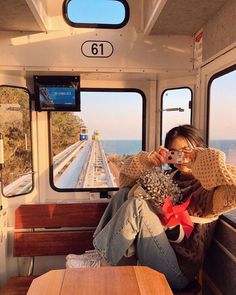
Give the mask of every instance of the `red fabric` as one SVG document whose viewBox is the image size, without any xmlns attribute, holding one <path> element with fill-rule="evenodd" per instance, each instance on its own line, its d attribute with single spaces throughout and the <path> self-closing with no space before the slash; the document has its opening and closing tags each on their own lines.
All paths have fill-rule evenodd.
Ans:
<svg viewBox="0 0 236 295">
<path fill-rule="evenodd" d="M 198 43 L 200 42 L 203 36 L 203 32 L 200 32 L 195 38 L 195 42 Z"/>
<path fill-rule="evenodd" d="M 187 210 L 187 208 L 190 202 L 191 198 L 191 195 L 185 202 L 179 205 L 173 205 L 170 199 L 171 198 L 166 198 L 164 204 L 162 208 L 163 212 L 163 216 L 160 216 L 161 221 L 164 226 L 170 227 L 178 225 L 182 225 L 184 231 L 187 238 L 189 238 L 194 227 Z"/>
</svg>

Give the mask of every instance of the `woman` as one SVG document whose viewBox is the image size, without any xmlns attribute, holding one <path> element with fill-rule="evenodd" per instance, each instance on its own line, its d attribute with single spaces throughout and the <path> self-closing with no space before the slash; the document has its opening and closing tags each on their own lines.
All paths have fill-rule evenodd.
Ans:
<svg viewBox="0 0 236 295">
<path fill-rule="evenodd" d="M 156 151 L 150 153 L 142 152 L 127 159 L 120 172 L 120 189 L 110 202 L 96 230 L 93 243 L 97 252 L 83 256 L 85 261 L 88 257 L 96 266 L 99 259 L 104 265 L 104 260 L 110 265 L 118 265 L 124 257 L 129 257 L 135 255 L 140 265 L 145 265 L 164 273 L 169 283 L 172 288 L 183 288 L 194 279 L 202 264 L 204 256 L 212 238 L 216 217 L 225 212 L 235 207 L 236 185 L 236 168 L 225 164 L 224 155 L 220 150 L 204 147 L 204 142 L 198 130 L 190 125 L 182 125 L 172 129 L 166 134 L 165 147 L 161 147 Z M 183 231 L 181 224 L 168 229 L 163 224 L 163 207 L 152 202 L 151 198 L 146 198 L 145 194 L 149 195 L 147 187 L 143 186 L 140 180 L 142 175 L 154 167 L 160 167 L 168 162 L 169 151 L 182 151 L 184 155 L 183 163 L 172 164 L 171 178 L 177 185 L 181 193 L 181 198 L 176 204 L 185 204 L 189 202 L 187 209 L 195 223 L 191 231 L 190 236 L 182 235 Z M 149 177 L 153 177 L 153 172 L 159 171 L 154 169 Z M 141 192 L 139 184 L 137 188 L 137 180 L 141 186 Z M 74 259 L 70 255 L 69 259 Z"/>
</svg>

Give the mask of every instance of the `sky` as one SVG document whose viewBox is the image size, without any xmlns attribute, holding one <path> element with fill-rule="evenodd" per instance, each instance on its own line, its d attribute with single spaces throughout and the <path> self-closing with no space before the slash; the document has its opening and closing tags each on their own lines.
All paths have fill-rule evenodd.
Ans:
<svg viewBox="0 0 236 295">
<path fill-rule="evenodd" d="M 111 139 L 115 140 L 120 139 L 133 140 L 135 139 L 142 140 L 142 110 L 143 102 L 141 94 L 134 92 L 81 92 L 81 111 L 77 115 L 81 118 L 88 129 L 90 137 L 96 129 L 98 130 L 102 139 L 106 140 Z"/>
<path fill-rule="evenodd" d="M 236 110 L 236 83 L 235 85 L 236 77 L 236 70 L 229 73 L 214 80 L 211 86 L 210 92 L 211 102 L 210 107 L 211 105 L 210 112 L 210 128 L 210 139 L 236 139 L 236 126 L 235 122 Z"/>
<path fill-rule="evenodd" d="M 68 7 L 68 13 L 69 19 L 73 22 L 85 23 L 110 24 L 119 24 L 123 22 L 125 15 L 125 9 L 123 5 L 120 1 L 104 0 L 70 0 Z"/>
<path fill-rule="evenodd" d="M 142 136 L 142 97 L 139 93 L 123 92 L 82 92 L 81 97 L 81 110 L 78 114 L 88 128 L 90 137 L 95 130 L 99 131 L 101 138 L 105 140 L 112 139 L 116 140 L 121 139 L 132 140 L 136 139 L 141 140 Z M 236 87 L 234 83 L 236 79 L 236 71 L 235 71 L 214 80 L 210 89 L 210 136 L 209 140 L 220 139 L 236 139 L 236 126 L 235 121 L 236 99 Z M 191 98 L 191 90 L 186 89 L 180 89 L 168 90 L 165 94 L 163 108 L 174 107 L 180 107 L 186 110 L 183 112 L 163 112 L 163 138 L 167 131 L 173 127 L 180 124 L 190 123 L 190 111 L 188 107 L 188 103 Z"/>
<path fill-rule="evenodd" d="M 191 117 L 191 111 L 189 108 L 189 101 L 191 101 L 192 93 L 191 95 L 191 90 L 188 88 L 181 88 L 183 89 L 178 89 L 166 90 L 163 94 L 163 109 L 172 108 L 180 108 L 184 110 L 183 112 L 175 111 L 163 111 L 163 115 L 162 124 L 163 124 L 162 131 L 163 129 L 162 136 L 162 140 L 164 143 L 164 139 L 166 134 L 169 130 L 177 125 L 188 124 L 190 123 Z"/>
<path fill-rule="evenodd" d="M 141 132 L 142 104 L 140 98 L 131 98 L 130 92 L 128 95 L 115 94 L 108 98 L 107 94 L 102 93 L 98 94 L 91 93 L 82 96 L 82 112 L 79 114 L 89 129 L 90 134 L 94 130 L 99 130 L 102 135 L 103 139 L 137 139 L 141 139 Z M 209 131 L 210 140 L 217 139 L 236 139 L 236 133 L 235 115 L 236 105 L 236 89 L 235 85 L 236 75 L 235 71 L 214 80 L 211 87 L 210 92 L 211 101 L 210 106 L 210 133 Z M 122 2 L 110 0 L 71 0 L 68 7 L 69 17 L 73 22 L 90 23 L 119 23 L 123 21 L 125 14 L 125 10 Z M 173 126 L 190 122 L 190 112 L 186 106 L 189 94 L 184 91 L 173 92 L 171 98 L 166 99 L 166 103 L 178 107 L 184 106 L 186 112 L 167 112 L 163 113 L 164 123 L 163 135 Z M 104 110 L 108 108 L 109 112 Z M 227 116 L 227 121 L 224 117 Z"/>
</svg>

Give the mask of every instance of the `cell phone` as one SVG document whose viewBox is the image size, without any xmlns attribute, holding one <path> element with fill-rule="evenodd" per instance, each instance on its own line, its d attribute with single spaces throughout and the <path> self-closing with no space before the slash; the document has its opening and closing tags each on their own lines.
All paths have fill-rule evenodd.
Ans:
<svg viewBox="0 0 236 295">
<path fill-rule="evenodd" d="M 169 151 L 167 157 L 167 163 L 177 164 L 181 164 L 184 163 L 184 152 L 182 151 Z"/>
</svg>

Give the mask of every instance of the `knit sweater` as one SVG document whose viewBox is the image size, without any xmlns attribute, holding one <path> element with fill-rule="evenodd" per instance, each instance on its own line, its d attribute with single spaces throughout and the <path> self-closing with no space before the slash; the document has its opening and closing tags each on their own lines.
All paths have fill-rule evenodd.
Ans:
<svg viewBox="0 0 236 295">
<path fill-rule="evenodd" d="M 236 207 L 236 167 L 225 163 L 225 154 L 219 150 L 211 148 L 195 148 L 196 156 L 194 162 L 187 165 L 191 168 L 193 177 L 199 181 L 203 189 L 210 191 L 214 189 L 214 193 L 209 199 L 204 210 L 201 214 L 196 214 L 194 215 L 208 217 L 217 216 Z M 141 174 L 142 173 L 153 166 L 148 159 L 148 153 L 142 151 L 136 155 L 127 159 L 120 171 L 119 182 L 119 187 L 132 187 Z"/>
<path fill-rule="evenodd" d="M 173 174 L 173 179 L 179 186 L 183 194 L 186 198 L 192 195 L 190 204 L 188 210 L 190 215 L 201 217 L 214 217 L 219 215 L 236 207 L 236 167 L 225 164 L 225 156 L 223 152 L 212 148 L 195 148 L 196 157 L 194 161 L 187 166 L 192 169 L 192 174 L 185 174 L 178 171 Z M 206 252 L 210 244 L 214 232 L 215 222 L 211 222 L 204 224 L 195 224 L 194 229 L 189 239 L 185 238 L 180 244 L 172 243 L 171 244 L 176 254 L 179 265 L 183 273 L 191 280 L 192 280 L 199 270 L 202 264 Z M 148 152 L 140 152 L 140 153 L 126 160 L 120 172 L 120 187 L 131 187 L 135 184 L 141 173 L 149 169 L 153 166 L 148 159 Z"/>
</svg>

